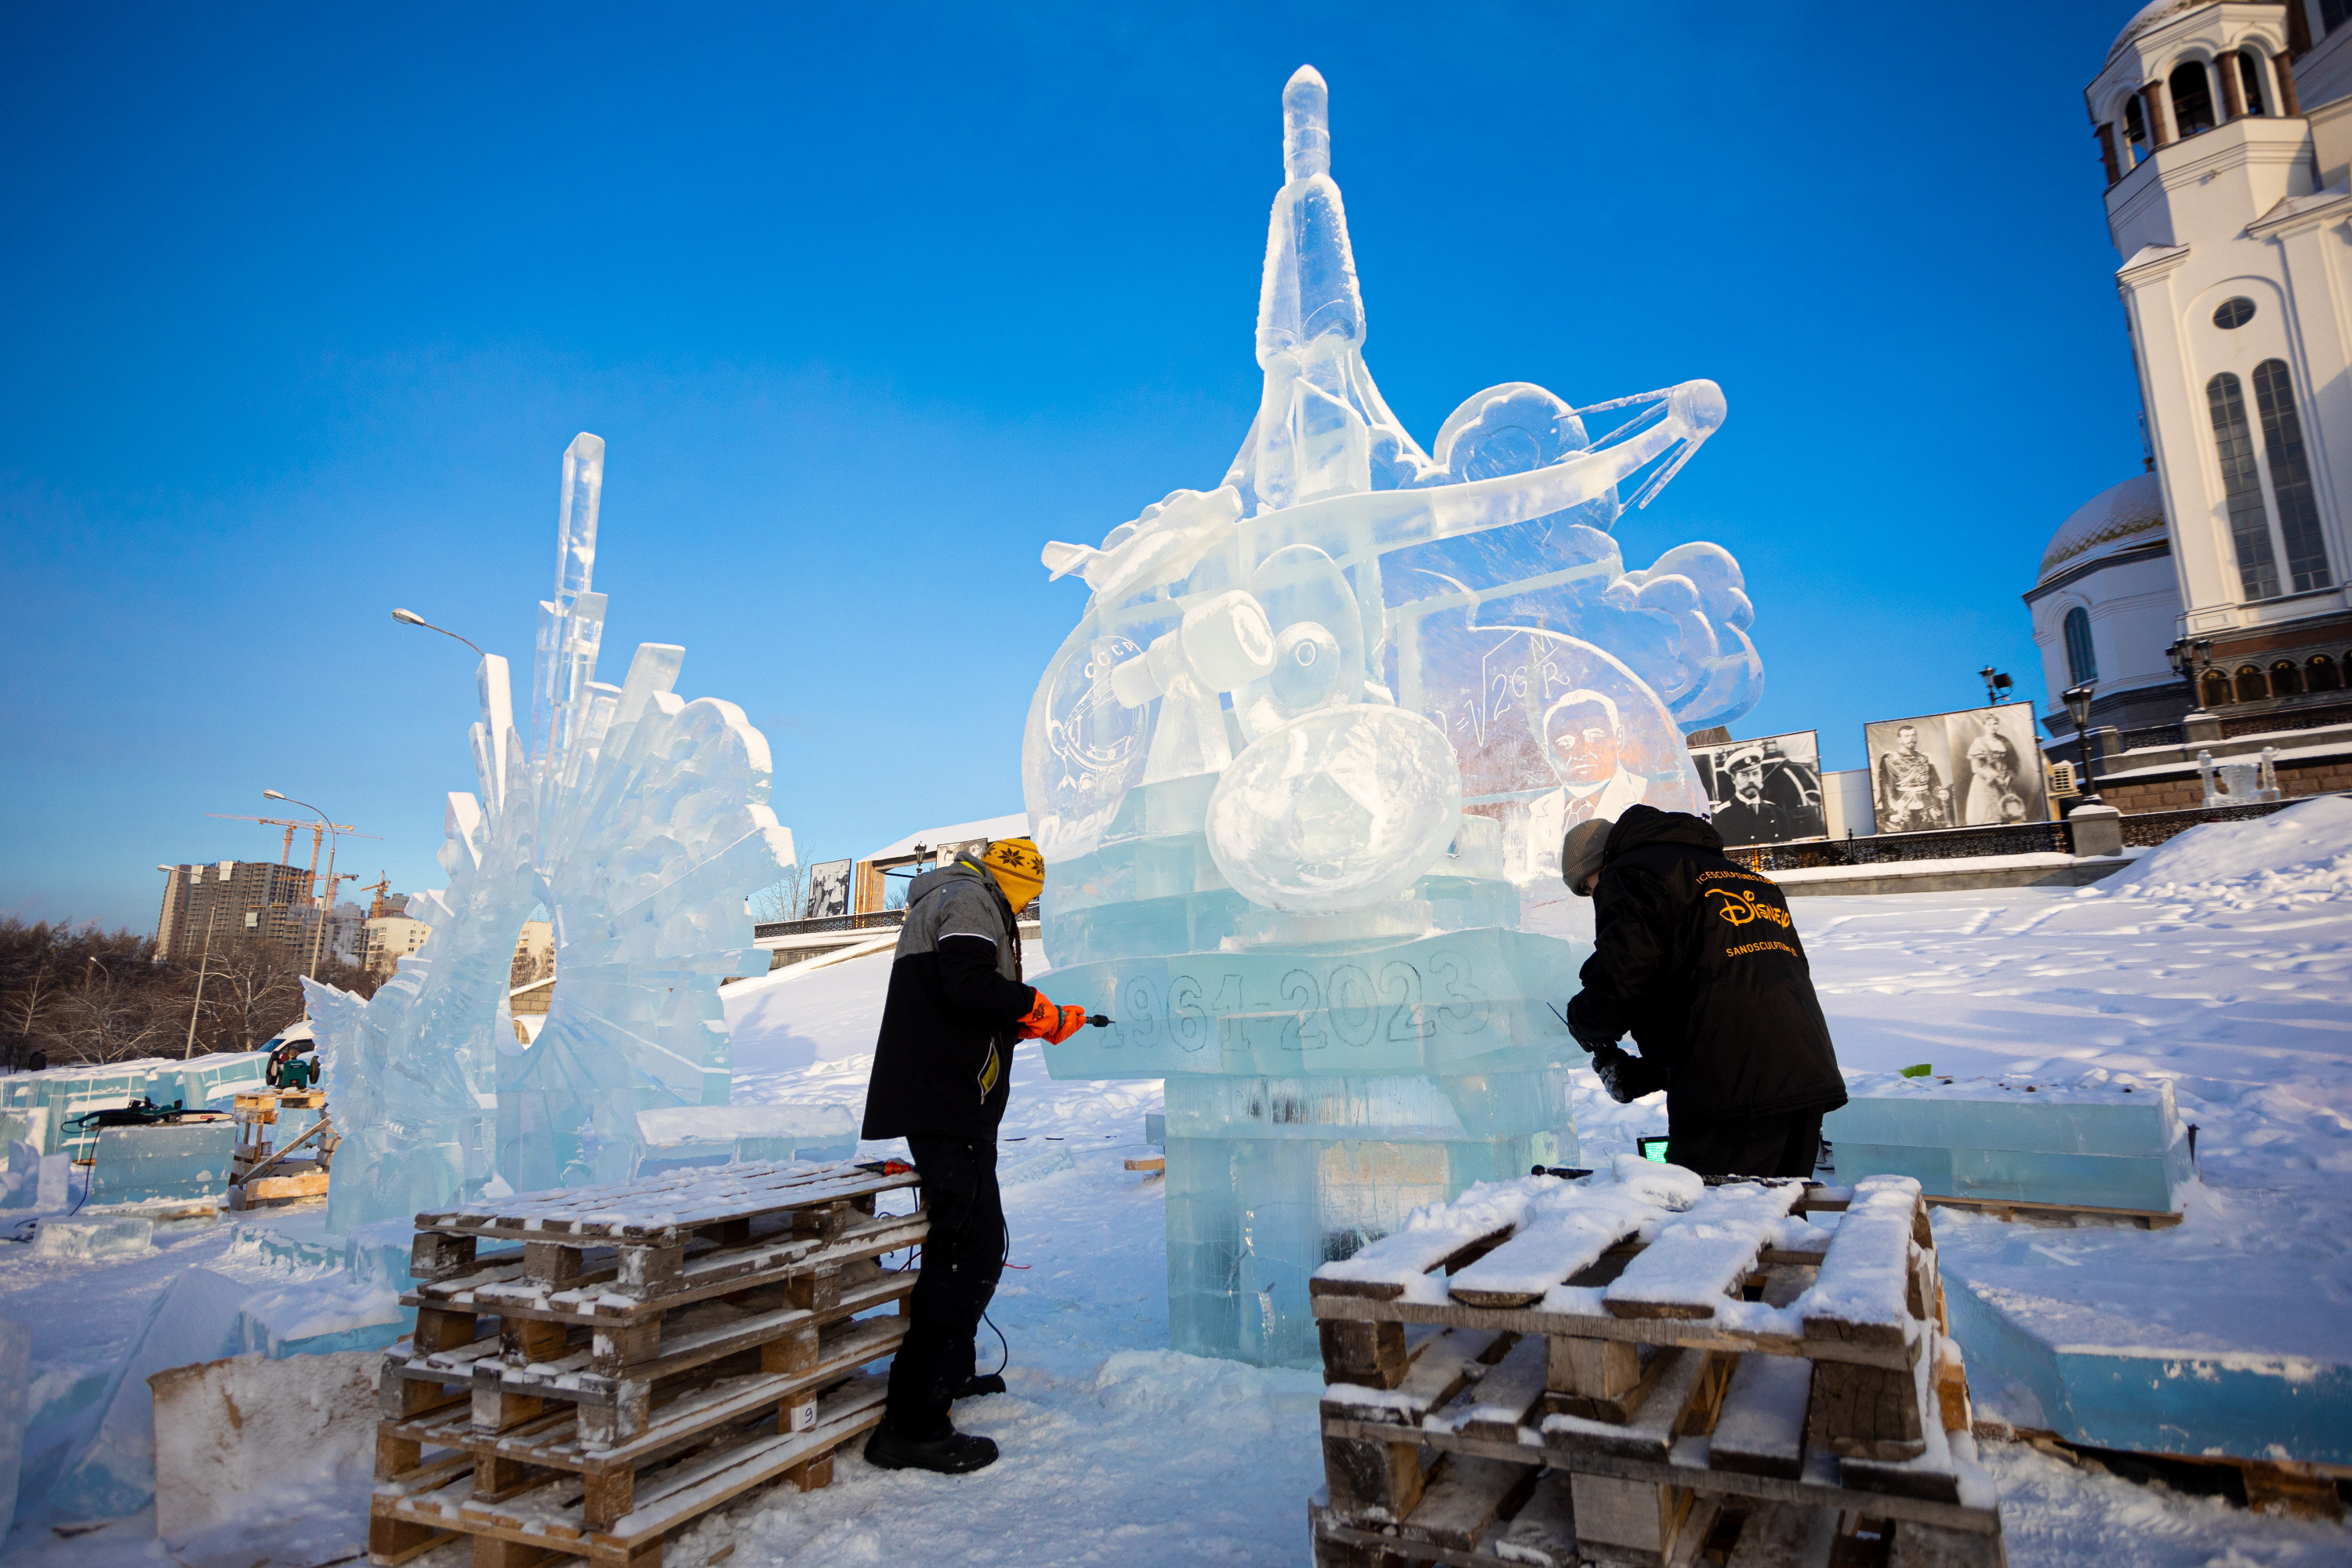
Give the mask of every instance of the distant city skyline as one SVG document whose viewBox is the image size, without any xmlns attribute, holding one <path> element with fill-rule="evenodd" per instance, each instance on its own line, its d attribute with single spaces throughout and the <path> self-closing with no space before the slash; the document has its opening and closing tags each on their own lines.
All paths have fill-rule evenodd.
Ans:
<svg viewBox="0 0 2352 1568">
<path fill-rule="evenodd" d="M 1768 689 L 1736 736 L 1818 730 L 1823 768 L 1863 767 L 1864 721 L 1967 707 L 1990 661 L 2047 708 L 2024 605 L 2044 544 L 2075 507 L 2141 468 L 2137 397 L 2082 93 L 2132 5 L 2047 10 L 2024 52 L 1999 10 L 1539 6 L 843 12 L 509 7 L 488 12 L 17 8 L 0 18 L 0 192 L 15 222 L 0 260 L 0 657 L 6 660 L 0 913 L 153 930 L 166 861 L 275 858 L 276 830 L 205 817 L 262 811 L 264 787 L 309 799 L 383 841 L 346 843 L 349 868 L 435 889 L 445 793 L 471 788 L 472 654 L 388 615 L 403 605 L 529 669 L 535 602 L 549 592 L 561 452 L 581 429 L 609 443 L 596 585 L 614 595 L 603 679 L 643 640 L 687 645 L 681 693 L 739 702 L 774 749 L 774 807 L 810 860 L 864 854 L 919 826 L 1020 810 L 1019 734 L 1033 687 L 1084 598 L 1037 564 L 1046 539 L 1092 542 L 1173 488 L 1215 485 L 1256 406 L 1251 334 L 1286 78 L 1309 61 L 1330 81 L 1334 153 L 1366 292 L 1368 362 L 1416 436 L 1481 386 L 1534 380 L 1576 403 L 1703 375 L 1725 387 L 1729 421 L 1654 507 L 1618 524 L 1629 564 L 1689 538 L 1722 542 L 1746 568 Z M 1923 59 L 1989 61 L 1962 101 L 1924 88 Z"/>
</svg>

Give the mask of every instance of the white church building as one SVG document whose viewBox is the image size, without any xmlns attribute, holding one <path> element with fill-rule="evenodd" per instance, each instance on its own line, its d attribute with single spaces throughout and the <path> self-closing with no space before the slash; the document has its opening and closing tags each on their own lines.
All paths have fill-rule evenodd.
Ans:
<svg viewBox="0 0 2352 1568">
<path fill-rule="evenodd" d="M 2048 685 L 2053 735 L 2073 733 L 2059 692 L 2093 685 L 2092 725 L 2128 731 L 2179 721 L 2198 701 L 2230 733 L 2305 728 L 2352 716 L 2345 664 L 2352 651 L 2352 0 L 2153 0 L 2126 25 L 2084 96 L 2105 164 L 2106 211 L 2142 398 L 2148 468 L 2090 500 L 2056 531 L 2027 599 Z"/>
</svg>

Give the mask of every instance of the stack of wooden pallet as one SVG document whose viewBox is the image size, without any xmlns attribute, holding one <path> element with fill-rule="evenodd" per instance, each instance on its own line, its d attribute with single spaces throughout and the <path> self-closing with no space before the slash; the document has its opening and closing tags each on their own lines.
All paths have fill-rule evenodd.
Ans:
<svg viewBox="0 0 2352 1568">
<path fill-rule="evenodd" d="M 916 1181 L 863 1165 L 776 1163 L 684 1170 L 622 1185 L 517 1196 L 418 1218 L 412 1258 L 416 1331 L 388 1352 L 380 1381 L 382 1415 L 368 1549 L 373 1563 L 399 1563 L 460 1532 L 473 1537 L 477 1565 L 513 1568 L 564 1554 L 625 1568 L 658 1568 L 665 1536 L 746 1490 L 782 1477 L 808 1491 L 830 1482 L 834 1451 L 879 1422 L 887 1379 L 864 1369 L 898 1346 L 916 1271 L 883 1269 L 878 1259 L 922 1240 L 927 1214 L 877 1215 L 877 1195 Z M 858 1316 L 897 1303 L 899 1312 Z"/>
<path fill-rule="evenodd" d="M 1946 1329 L 1929 1215 L 1914 1181 L 1885 1176 L 1842 1191 L 1790 1182 L 1702 1185 L 1685 1172 L 1686 1189 L 1621 1169 L 1627 1181 L 1535 1179 L 1477 1192 L 1317 1274 L 1310 1287 L 1327 1370 L 1321 1413 L 1328 1489 L 1309 1510 L 1318 1568 L 1384 1568 L 1433 1562 L 1470 1568 L 1570 1568 L 1580 1562 L 1674 1568 L 1704 1561 L 1737 1568 L 2003 1567 L 1997 1494 L 1975 1457 L 1964 1368 Z"/>
<path fill-rule="evenodd" d="M 261 1089 L 236 1094 L 231 1110 L 240 1131 L 233 1158 L 229 1192 L 230 1207 L 239 1210 L 324 1196 L 329 1186 L 328 1143 L 333 1133 L 325 1120 L 323 1091 Z M 291 1147 L 278 1147 L 277 1126 L 284 1110 L 312 1110 L 320 1119 L 295 1142 L 311 1152 L 297 1158 Z"/>
</svg>

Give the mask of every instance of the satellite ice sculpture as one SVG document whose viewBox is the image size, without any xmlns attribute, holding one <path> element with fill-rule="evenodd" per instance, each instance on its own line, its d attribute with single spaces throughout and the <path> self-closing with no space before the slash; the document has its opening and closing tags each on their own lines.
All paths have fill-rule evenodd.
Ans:
<svg viewBox="0 0 2352 1568">
<path fill-rule="evenodd" d="M 1575 990 L 1572 945 L 1520 930 L 1520 887 L 1556 883 L 1565 826 L 1639 801 L 1677 810 L 1702 804 L 1683 735 L 1746 712 L 1762 686 L 1738 566 L 1717 545 L 1686 543 L 1629 573 L 1609 531 L 1624 504 L 1645 505 L 1725 417 L 1719 389 L 1705 380 L 1578 409 L 1528 383 L 1492 387 L 1462 404 L 1424 453 L 1386 406 L 1362 360 L 1365 317 L 1329 151 L 1325 82 L 1307 67 L 1284 90 L 1286 183 L 1275 200 L 1257 322 L 1262 407 L 1222 486 L 1173 493 L 1092 547 L 1049 543 L 1044 563 L 1090 588 L 1086 612 L 1039 683 L 1024 735 L 1024 792 L 1034 834 L 1052 864 L 1043 931 L 1056 999 L 1109 1012 L 1119 1022 L 1046 1050 L 1056 1078 L 1166 1078 L 1171 1321 L 1176 1348 L 1278 1363 L 1317 1359 L 1305 1282 L 1317 1266 L 1393 1228 L 1415 1206 L 1576 1153 L 1565 1063 L 1582 1060 L 1550 1008 Z M 1585 416 L 1619 409 L 1625 422 L 1595 439 Z"/>
<path fill-rule="evenodd" d="M 329 1224 L 334 1232 L 474 1196 L 495 1177 L 515 1191 L 625 1180 L 639 1157 L 639 1110 L 728 1102 L 730 1060 L 718 987 L 728 977 L 766 972 L 744 900 L 793 860 L 793 840 L 767 805 L 772 767 L 766 740 L 731 702 L 673 695 L 685 651 L 676 645 L 640 644 L 620 687 L 594 680 L 606 596 L 591 591 L 604 457 L 603 439 L 583 432 L 564 453 L 555 598 L 541 603 L 527 749 L 516 727 L 506 659 L 487 656 L 478 669 L 481 718 L 470 730 L 479 795 L 449 795 L 440 860 L 451 885 L 410 898 L 409 911 L 432 926 L 432 937 L 370 1001 L 329 987 L 307 986 L 341 1142 L 331 1170 Z M 533 1044 L 518 1041 L 505 1003 L 516 933 L 540 907 L 554 925 L 557 980 L 549 1014 Z"/>
</svg>

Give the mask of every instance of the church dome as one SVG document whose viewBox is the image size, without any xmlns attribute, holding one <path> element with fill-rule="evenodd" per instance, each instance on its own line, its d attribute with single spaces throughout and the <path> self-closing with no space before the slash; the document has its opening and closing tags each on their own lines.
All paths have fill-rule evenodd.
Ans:
<svg viewBox="0 0 2352 1568">
<path fill-rule="evenodd" d="M 2210 4 L 2213 0 L 2150 0 L 2129 21 L 2115 40 L 2106 58 L 2111 62 L 2133 40 L 2162 25 L 2176 15 Z"/>
<path fill-rule="evenodd" d="M 2154 473 L 2142 473 L 2102 492 L 2075 511 L 2053 536 L 2042 557 L 2036 583 L 2045 583 L 2064 570 L 2163 535 L 2167 527 L 2160 488 Z"/>
</svg>

